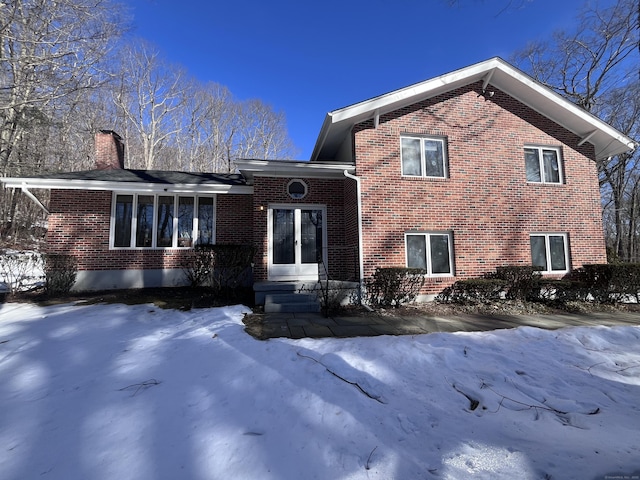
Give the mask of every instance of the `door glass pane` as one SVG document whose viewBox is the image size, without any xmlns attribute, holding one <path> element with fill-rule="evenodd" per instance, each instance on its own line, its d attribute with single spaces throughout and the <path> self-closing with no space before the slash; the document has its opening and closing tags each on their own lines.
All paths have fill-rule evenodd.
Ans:
<svg viewBox="0 0 640 480">
<path fill-rule="evenodd" d="M 424 139 L 424 152 L 426 176 L 437 177 L 444 177 L 444 165 L 443 142 L 438 140 Z"/>
<path fill-rule="evenodd" d="M 294 264 L 294 251 L 295 247 L 294 238 L 294 210 L 280 209 L 275 209 L 272 211 L 273 221 L 273 229 L 272 233 L 273 241 L 273 264 Z"/>
<path fill-rule="evenodd" d="M 137 214 L 136 245 L 136 247 L 152 247 L 154 197 L 150 195 L 138 195 Z"/>
<path fill-rule="evenodd" d="M 526 173 L 527 181 L 532 182 L 541 182 L 540 165 L 537 149 L 525 148 L 525 153 Z"/>
<path fill-rule="evenodd" d="M 402 175 L 410 175 L 421 176 L 422 174 L 420 148 L 420 139 L 408 138 L 402 138 L 401 141 L 402 169 Z"/>
<path fill-rule="evenodd" d="M 427 268 L 426 261 L 426 254 L 425 235 L 407 235 L 406 239 L 407 249 L 407 267 L 425 269 Z"/>
<path fill-rule="evenodd" d="M 322 259 L 323 246 L 322 243 L 323 236 L 322 231 L 322 210 L 301 210 L 301 263 L 319 263 Z"/>
<path fill-rule="evenodd" d="M 448 235 L 430 235 L 430 248 L 432 272 L 434 274 L 447 274 L 451 273 L 449 250 L 449 239 Z"/>
<path fill-rule="evenodd" d="M 553 235 L 549 237 L 549 245 L 550 251 L 551 271 L 562 271 L 567 269 L 565 251 L 564 237 L 559 235 Z"/>
<path fill-rule="evenodd" d="M 133 202 L 133 195 L 116 195 L 116 201 L 115 216 L 114 220 L 115 224 L 114 239 L 114 247 L 131 247 L 131 241 L 132 214 Z"/>
<path fill-rule="evenodd" d="M 157 235 L 157 247 L 171 247 L 173 238 L 174 199 L 174 196 L 160 196 L 158 199 Z"/>
<path fill-rule="evenodd" d="M 193 234 L 194 203 L 194 197 L 179 197 L 178 208 L 178 247 L 190 247 L 194 244 L 192 240 Z"/>
<path fill-rule="evenodd" d="M 545 178 L 546 182 L 556 183 L 560 183 L 560 176 L 558 159 L 557 152 L 553 150 L 543 150 L 543 158 Z"/>
<path fill-rule="evenodd" d="M 202 245 L 208 245 L 213 244 L 214 238 L 214 205 L 213 198 L 209 197 L 200 197 L 198 200 L 198 243 Z"/>
<path fill-rule="evenodd" d="M 545 236 L 531 236 L 530 238 L 532 261 L 532 266 L 542 267 L 543 271 L 548 271 L 547 266 L 546 254 L 545 243 Z"/>
</svg>

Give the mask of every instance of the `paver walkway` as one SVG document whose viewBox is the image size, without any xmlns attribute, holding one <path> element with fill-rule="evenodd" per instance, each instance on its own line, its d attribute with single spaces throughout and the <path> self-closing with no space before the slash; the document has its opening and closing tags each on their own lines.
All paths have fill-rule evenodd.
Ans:
<svg viewBox="0 0 640 480">
<path fill-rule="evenodd" d="M 640 325 L 640 312 L 597 312 L 585 314 L 491 315 L 469 314 L 442 317 L 419 315 L 395 316 L 373 312 L 366 315 L 325 317 L 318 313 L 271 313 L 250 315 L 246 322 L 248 332 L 257 338 L 263 339 L 283 337 L 298 339 L 305 338 L 374 336 L 379 335 L 412 335 L 438 332 L 481 331 L 528 326 L 549 329 L 554 329 L 570 326 L 587 326 Z"/>
</svg>

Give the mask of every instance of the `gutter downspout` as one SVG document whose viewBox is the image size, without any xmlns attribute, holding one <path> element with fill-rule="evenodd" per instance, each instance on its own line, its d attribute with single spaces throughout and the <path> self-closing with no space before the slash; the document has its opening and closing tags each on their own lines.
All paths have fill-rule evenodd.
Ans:
<svg viewBox="0 0 640 480">
<path fill-rule="evenodd" d="M 351 174 L 346 170 L 344 170 L 344 176 L 356 182 L 357 194 L 358 229 L 358 239 L 359 261 L 359 303 L 363 306 L 362 299 L 363 285 L 364 277 L 363 254 L 362 224 L 362 211 L 361 188 L 361 178 Z"/>
</svg>

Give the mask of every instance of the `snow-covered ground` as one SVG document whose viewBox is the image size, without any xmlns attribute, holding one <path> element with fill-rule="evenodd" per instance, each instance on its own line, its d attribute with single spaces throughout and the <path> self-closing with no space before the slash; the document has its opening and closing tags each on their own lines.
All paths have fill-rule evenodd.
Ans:
<svg viewBox="0 0 640 480">
<path fill-rule="evenodd" d="M 567 328 L 552 332 L 528 327 L 492 332 L 342 339 L 258 341 L 244 333 L 241 320 L 246 308 L 241 306 L 185 312 L 159 309 L 151 305 L 39 306 L 0 303 L 0 478 L 5 479 L 396 479 L 580 479 L 637 478 L 640 474 L 640 327 Z"/>
</svg>

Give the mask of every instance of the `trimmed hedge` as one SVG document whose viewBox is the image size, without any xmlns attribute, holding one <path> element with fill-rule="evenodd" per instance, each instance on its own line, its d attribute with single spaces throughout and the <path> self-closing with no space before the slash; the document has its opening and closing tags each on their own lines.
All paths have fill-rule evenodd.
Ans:
<svg viewBox="0 0 640 480">
<path fill-rule="evenodd" d="M 504 281 L 496 278 L 477 278 L 475 279 L 459 280 L 438 295 L 437 300 L 446 303 L 455 303 L 459 304 L 474 303 L 482 303 L 501 299 L 505 286 Z"/>
<path fill-rule="evenodd" d="M 602 303 L 615 303 L 632 299 L 640 303 L 640 264 L 588 264 L 577 270 L 572 273 L 572 278 L 585 284 L 593 300 Z"/>
<path fill-rule="evenodd" d="M 504 282 L 504 286 L 506 298 L 511 299 L 525 300 L 536 295 L 541 277 L 541 268 L 528 265 L 526 266 L 501 266 L 496 268 L 496 272 L 491 276 Z"/>
<path fill-rule="evenodd" d="M 538 268 L 530 266 L 510 266 L 498 267 L 495 272 L 485 274 L 484 278 L 477 279 L 459 280 L 452 286 L 444 290 L 438 297 L 439 301 L 456 303 L 493 301 L 502 298 L 523 300 L 565 302 L 574 301 L 592 301 L 600 303 L 613 303 L 633 301 L 640 303 L 640 264 L 589 264 L 573 271 L 562 279 L 548 279 L 541 276 Z"/>
<path fill-rule="evenodd" d="M 414 300 L 424 284 L 425 278 L 425 270 L 413 268 L 393 267 L 389 268 L 377 268 L 372 277 L 365 281 L 366 298 L 369 304 L 376 306 L 390 306 L 397 307 L 404 303 L 408 303 Z"/>
<path fill-rule="evenodd" d="M 217 244 L 219 245 L 199 245 L 194 248 L 192 253 L 182 266 L 185 274 L 192 287 L 208 286 L 218 291 L 246 286 L 251 281 L 251 268 L 255 250 L 253 246 L 247 245 Z"/>
</svg>

